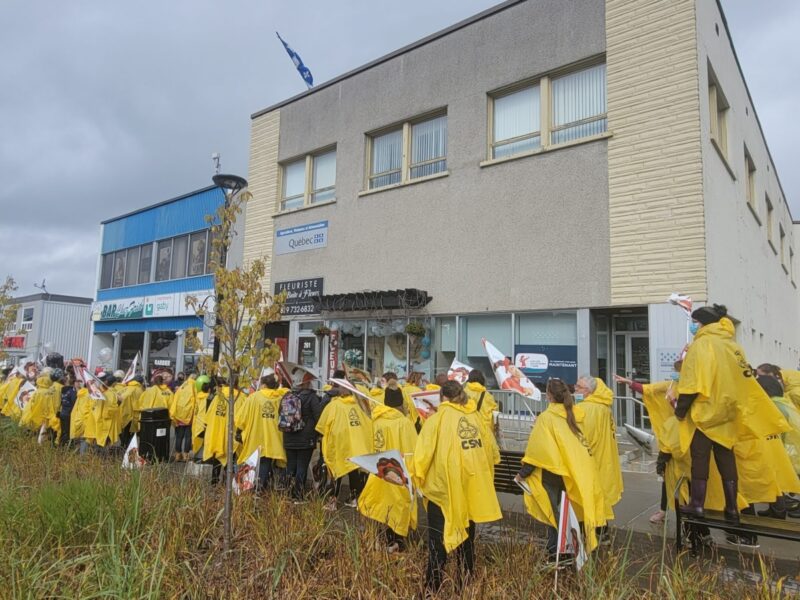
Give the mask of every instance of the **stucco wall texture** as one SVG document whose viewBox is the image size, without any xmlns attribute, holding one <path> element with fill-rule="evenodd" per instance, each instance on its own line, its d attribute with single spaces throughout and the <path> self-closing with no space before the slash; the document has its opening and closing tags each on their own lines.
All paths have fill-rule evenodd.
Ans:
<svg viewBox="0 0 800 600">
<path fill-rule="evenodd" d="M 604 0 L 574 2 L 543 0 L 524 2 L 280 108 L 279 161 L 283 161 L 335 143 L 337 147 L 336 203 L 274 217 L 275 230 L 322 220 L 329 220 L 328 247 L 322 249 L 272 257 L 271 281 L 325 276 L 325 294 L 412 287 L 426 289 L 434 298 L 428 309 L 432 314 L 602 306 L 610 305 L 607 142 L 602 140 L 484 167 L 478 164 L 486 158 L 487 92 L 605 52 Z M 360 196 L 364 188 L 366 132 L 446 106 L 448 117 L 448 177 Z M 270 205 L 275 213 L 277 197 L 254 196 L 252 204 Z M 248 228 L 249 244 L 259 237 Z"/>
</svg>

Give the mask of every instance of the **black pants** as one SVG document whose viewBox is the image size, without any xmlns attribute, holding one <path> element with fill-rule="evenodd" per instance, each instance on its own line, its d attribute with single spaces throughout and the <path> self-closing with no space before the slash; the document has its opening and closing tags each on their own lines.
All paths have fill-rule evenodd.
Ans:
<svg viewBox="0 0 800 600">
<path fill-rule="evenodd" d="M 553 512 L 557 522 L 560 514 L 559 510 L 561 495 L 565 489 L 562 477 L 553 473 L 543 469 L 542 472 L 542 483 L 550 501 Z M 555 556 L 557 550 L 558 530 L 551 526 L 547 525 L 547 534 L 546 549 L 549 555 Z"/>
<path fill-rule="evenodd" d="M 131 428 L 131 423 L 129 423 L 120 431 L 120 443 L 123 449 L 127 449 L 128 445 L 129 445 L 133 435 L 130 430 Z"/>
<path fill-rule="evenodd" d="M 428 560 L 425 583 L 428 590 L 438 591 L 442 584 L 443 572 L 447 559 L 447 553 L 444 543 L 444 537 L 445 519 L 441 508 L 429 500 L 427 511 L 428 537 Z M 456 548 L 455 553 L 458 564 L 458 571 L 457 588 L 463 586 L 465 580 L 474 570 L 474 552 L 475 524 L 470 522 L 467 530 L 468 536 L 466 540 Z"/>
<path fill-rule="evenodd" d="M 258 481 L 258 485 L 257 490 L 261 490 L 268 489 L 272 482 L 273 469 L 274 459 L 267 457 L 261 457 L 259 462 Z"/>
<path fill-rule="evenodd" d="M 666 484 L 665 480 L 662 480 L 661 487 L 661 491 L 660 510 L 666 513 L 667 507 L 667 497 Z"/>
<path fill-rule="evenodd" d="M 692 479 L 699 480 L 707 480 L 709 476 L 709 463 L 711 452 L 713 451 L 717 467 L 723 481 L 730 480 L 738 480 L 734 451 L 714 442 L 701 431 L 697 429 L 694 434 L 690 447 L 692 461 L 691 474 Z"/>
<path fill-rule="evenodd" d="M 68 446 L 70 441 L 70 428 L 71 418 L 69 414 L 67 417 L 59 416 L 61 427 L 61 431 L 60 436 L 59 445 L 64 446 Z"/>
<path fill-rule="evenodd" d="M 357 469 L 347 474 L 350 491 L 350 499 L 357 499 L 366 484 L 367 474 Z M 338 498 L 340 493 L 341 487 L 344 477 L 344 475 L 336 480 L 334 487 L 334 498 Z"/>
<path fill-rule="evenodd" d="M 392 546 L 393 544 L 397 544 L 399 550 L 404 550 L 406 546 L 406 537 L 401 535 L 397 533 L 388 526 L 385 527 L 382 533 L 383 538 L 386 542 L 387 546 Z"/>
<path fill-rule="evenodd" d="M 212 458 L 207 461 L 212 467 L 211 484 L 214 485 L 218 485 L 221 479 L 222 468 L 222 464 L 216 458 Z"/>
<path fill-rule="evenodd" d="M 309 466 L 312 456 L 314 448 L 306 448 L 302 449 L 286 449 L 287 462 L 286 475 L 290 488 L 291 494 L 294 499 L 299 499 L 303 497 L 305 489 L 305 484 Z"/>
<path fill-rule="evenodd" d="M 175 453 L 190 453 L 192 445 L 191 425 L 181 425 L 179 426 L 175 426 Z"/>
</svg>

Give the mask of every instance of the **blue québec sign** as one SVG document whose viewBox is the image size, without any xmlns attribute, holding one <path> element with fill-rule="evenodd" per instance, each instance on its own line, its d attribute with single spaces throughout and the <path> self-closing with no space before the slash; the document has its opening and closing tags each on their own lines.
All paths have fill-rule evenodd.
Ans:
<svg viewBox="0 0 800 600">
<path fill-rule="evenodd" d="M 275 254 L 280 255 L 327 247 L 328 228 L 328 220 L 282 229 L 276 231 L 275 248 Z"/>
</svg>

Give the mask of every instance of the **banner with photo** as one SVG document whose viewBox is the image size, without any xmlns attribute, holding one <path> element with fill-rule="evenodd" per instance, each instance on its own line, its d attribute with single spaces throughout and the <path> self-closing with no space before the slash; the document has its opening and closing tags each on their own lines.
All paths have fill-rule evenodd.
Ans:
<svg viewBox="0 0 800 600">
<path fill-rule="evenodd" d="M 456 381 L 462 385 L 466 384 L 468 376 L 472 368 L 471 366 L 454 359 L 448 370 L 447 375 L 448 379 Z"/>
<path fill-rule="evenodd" d="M 397 449 L 387 451 L 374 453 L 352 457 L 348 460 L 363 470 L 387 482 L 396 485 L 405 486 L 409 489 L 409 494 L 413 496 L 412 482 L 411 477 L 403 457 Z"/>
<path fill-rule="evenodd" d="M 424 421 L 437 411 L 441 402 L 441 394 L 439 390 L 425 390 L 413 393 L 410 395 L 413 402 L 421 419 Z"/>
<path fill-rule="evenodd" d="M 546 383 L 548 378 L 558 378 L 569 384 L 573 384 L 577 381 L 578 375 L 577 354 L 578 350 L 576 345 L 516 345 L 514 363 L 517 368 L 534 383 Z"/>
<path fill-rule="evenodd" d="M 16 406 L 20 409 L 24 409 L 27 404 L 30 400 L 32 395 L 36 390 L 36 386 L 32 383 L 27 381 L 21 385 L 19 389 L 15 398 L 15 402 Z"/>
<path fill-rule="evenodd" d="M 541 399 L 541 393 L 525 375 L 513 362 L 510 358 L 506 356 L 487 340 L 483 338 L 482 343 L 495 375 L 499 388 L 504 390 L 513 391 L 520 394 L 525 397 L 538 401 Z"/>
<path fill-rule="evenodd" d="M 140 358 L 140 354 L 141 353 L 137 352 L 133 361 L 129 367 L 122 381 L 123 385 L 131 382 L 136 375 L 139 368 Z"/>
<path fill-rule="evenodd" d="M 233 490 L 236 495 L 241 495 L 241 494 L 255 489 L 257 479 L 260 460 L 260 446 L 250 455 L 244 463 L 238 466 L 232 484 Z"/>
</svg>

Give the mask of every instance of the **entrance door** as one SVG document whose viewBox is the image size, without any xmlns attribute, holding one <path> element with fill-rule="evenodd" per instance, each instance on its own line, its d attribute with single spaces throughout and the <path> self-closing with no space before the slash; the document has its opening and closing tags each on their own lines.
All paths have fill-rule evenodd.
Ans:
<svg viewBox="0 0 800 600">
<path fill-rule="evenodd" d="M 637 332 L 614 332 L 614 373 L 622 377 L 645 383 L 650 382 L 649 336 L 647 332 L 635 331 Z M 643 413 L 642 408 L 639 404 L 628 402 L 619 402 L 616 413 L 618 423 L 628 423 L 636 427 L 643 427 Z M 616 396 L 624 397 L 632 394 L 625 384 L 615 384 L 614 392 Z"/>
</svg>

